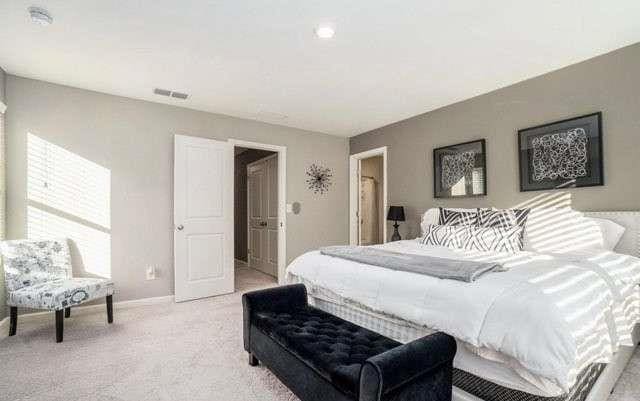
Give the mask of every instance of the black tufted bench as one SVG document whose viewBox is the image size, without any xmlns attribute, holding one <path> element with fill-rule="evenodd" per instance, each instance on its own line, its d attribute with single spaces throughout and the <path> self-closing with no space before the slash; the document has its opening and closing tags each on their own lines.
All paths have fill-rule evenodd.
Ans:
<svg viewBox="0 0 640 401">
<path fill-rule="evenodd" d="M 244 320 L 244 348 L 249 354 L 249 364 L 255 366 L 260 361 L 268 368 L 303 401 L 375 401 L 408 400 L 450 401 L 452 389 L 452 363 L 456 350 L 455 339 L 443 333 L 436 333 L 406 344 L 402 344 L 308 305 L 305 285 L 298 284 L 251 292 L 243 294 Z"/>
</svg>

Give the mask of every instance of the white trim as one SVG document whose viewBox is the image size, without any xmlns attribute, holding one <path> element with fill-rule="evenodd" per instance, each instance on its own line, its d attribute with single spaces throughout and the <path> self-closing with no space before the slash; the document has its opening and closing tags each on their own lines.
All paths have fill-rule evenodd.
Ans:
<svg viewBox="0 0 640 401">
<path fill-rule="evenodd" d="M 254 149 L 273 151 L 278 153 L 278 215 L 279 225 L 278 248 L 278 275 L 277 279 L 279 284 L 284 284 L 286 265 L 287 265 L 286 242 L 286 176 L 286 152 L 287 148 L 283 146 L 233 139 L 227 139 L 234 147 L 244 147 Z"/>
<path fill-rule="evenodd" d="M 174 295 L 169 295 L 167 296 L 163 296 L 146 298 L 122 301 L 113 303 L 114 309 L 125 309 L 145 306 L 149 306 L 166 303 L 169 304 L 174 302 Z M 106 306 L 104 301 L 100 303 L 72 307 L 72 316 L 79 315 L 83 315 L 98 310 L 103 310 L 106 316 Z M 18 318 L 18 327 L 21 323 L 28 322 L 38 321 L 44 318 L 50 318 L 53 312 L 54 311 L 42 311 L 32 313 L 20 314 Z M 0 339 L 8 337 L 9 323 L 9 316 L 0 321 Z"/>
<path fill-rule="evenodd" d="M 235 258 L 234 257 L 234 261 L 236 265 L 241 265 L 247 267 L 248 267 L 248 263 L 242 260 Z"/>
<path fill-rule="evenodd" d="M 350 155 L 350 170 L 349 174 L 350 196 L 349 209 L 350 207 L 350 245 L 358 245 L 358 212 L 359 198 L 358 194 L 359 182 L 359 166 L 360 160 L 375 156 L 383 156 L 383 208 L 385 217 L 388 207 L 388 171 L 387 148 L 388 147 L 384 146 L 359 153 Z M 387 231 L 386 222 L 383 220 L 383 242 L 387 243 Z"/>
<path fill-rule="evenodd" d="M 0 114 L 5 114 L 7 107 L 7 106 L 4 102 L 0 101 Z"/>
</svg>

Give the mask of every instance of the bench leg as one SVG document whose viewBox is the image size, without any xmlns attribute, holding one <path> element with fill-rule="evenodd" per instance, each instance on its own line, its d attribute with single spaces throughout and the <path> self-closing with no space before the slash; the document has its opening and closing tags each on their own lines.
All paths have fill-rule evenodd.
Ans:
<svg viewBox="0 0 640 401">
<path fill-rule="evenodd" d="M 65 308 L 64 311 L 65 311 L 64 316 L 65 318 L 69 318 L 71 315 L 71 308 L 69 307 L 67 308 Z"/>
<path fill-rule="evenodd" d="M 108 295 L 107 297 L 106 295 L 107 318 L 107 320 L 109 324 L 113 323 L 113 306 L 112 295 Z"/>
<path fill-rule="evenodd" d="M 259 364 L 259 360 L 252 354 L 254 353 L 249 353 L 249 365 L 252 366 L 256 366 Z"/>
<path fill-rule="evenodd" d="M 56 342 L 60 344 L 63 340 L 64 315 L 64 310 L 60 309 L 62 310 L 57 310 L 55 311 L 56 331 Z"/>
<path fill-rule="evenodd" d="M 17 311 L 17 307 L 12 306 L 11 308 L 10 306 L 10 319 L 9 336 L 13 336 L 16 334 L 17 328 L 17 320 L 18 316 Z"/>
</svg>

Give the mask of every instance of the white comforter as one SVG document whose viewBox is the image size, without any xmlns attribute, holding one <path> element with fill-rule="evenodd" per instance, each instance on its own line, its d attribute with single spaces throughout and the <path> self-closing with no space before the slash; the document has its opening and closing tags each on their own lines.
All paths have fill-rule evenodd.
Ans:
<svg viewBox="0 0 640 401">
<path fill-rule="evenodd" d="M 511 269 L 507 272 L 491 273 L 472 283 L 441 279 L 413 273 L 397 271 L 322 255 L 317 251 L 307 253 L 294 260 L 287 269 L 290 281 L 299 281 L 331 291 L 344 299 L 375 311 L 392 315 L 419 325 L 445 332 L 470 345 L 483 357 L 503 362 L 526 375 L 527 371 L 549 380 L 566 391 L 573 385 L 579 372 L 593 362 L 609 362 L 619 345 L 631 345 L 631 331 L 640 318 L 640 301 L 636 286 L 640 283 L 640 260 L 629 256 L 603 251 L 566 255 L 539 254 L 528 252 L 513 254 L 483 253 L 423 245 L 414 240 L 384 244 L 377 247 L 393 251 L 460 259 L 499 260 Z"/>
</svg>

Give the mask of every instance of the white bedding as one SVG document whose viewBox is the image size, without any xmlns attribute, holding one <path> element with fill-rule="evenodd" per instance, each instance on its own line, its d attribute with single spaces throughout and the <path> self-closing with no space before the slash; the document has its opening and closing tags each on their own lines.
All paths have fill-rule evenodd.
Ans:
<svg viewBox="0 0 640 401">
<path fill-rule="evenodd" d="M 506 272 L 487 274 L 474 283 L 468 283 L 387 269 L 322 255 L 316 251 L 307 253 L 294 260 L 287 269 L 290 281 L 299 281 L 331 291 L 344 299 L 374 311 L 394 316 L 430 329 L 443 331 L 468 344 L 470 349 L 483 358 L 506 364 L 526 380 L 531 381 L 539 377 L 567 392 L 583 368 L 594 362 L 607 362 L 620 345 L 631 345 L 631 330 L 639 320 L 640 299 L 635 288 L 640 282 L 640 260 L 629 256 L 603 251 L 566 255 L 554 255 L 525 252 L 513 254 L 482 253 L 423 245 L 414 240 L 390 243 L 377 246 L 387 250 L 459 259 L 500 260 L 511 269 Z"/>
</svg>

